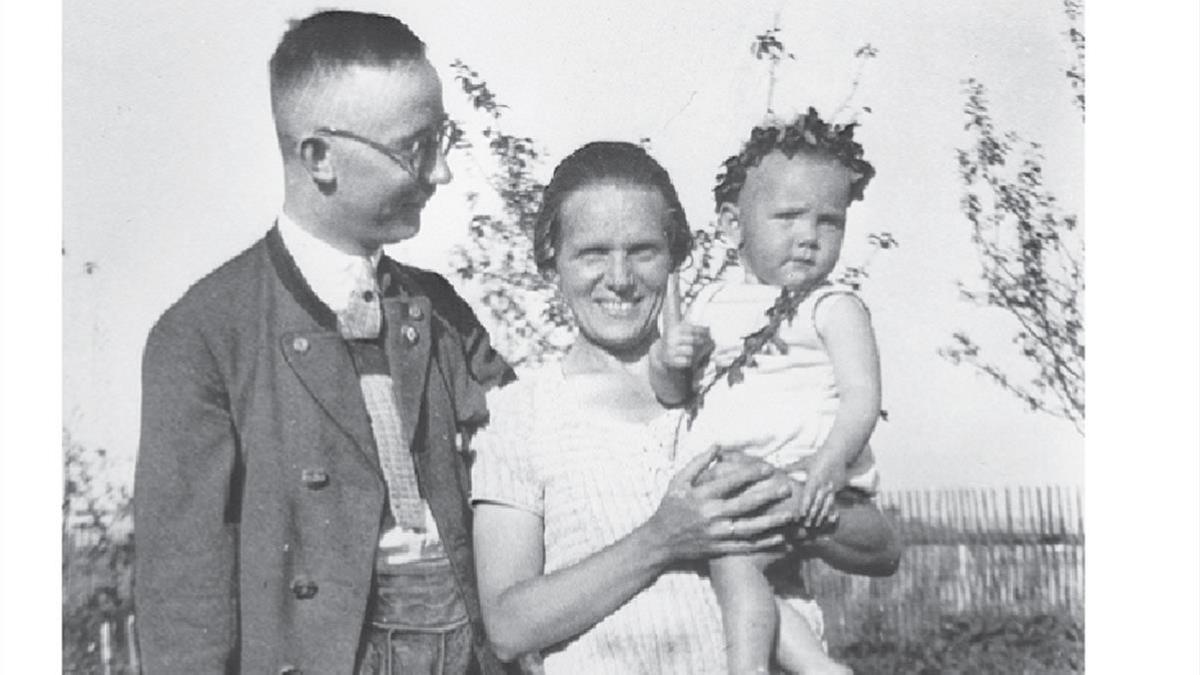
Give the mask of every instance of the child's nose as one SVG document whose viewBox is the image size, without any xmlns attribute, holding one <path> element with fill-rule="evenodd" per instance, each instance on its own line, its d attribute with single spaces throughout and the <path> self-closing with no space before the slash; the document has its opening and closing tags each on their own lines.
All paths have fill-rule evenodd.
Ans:
<svg viewBox="0 0 1200 675">
<path fill-rule="evenodd" d="M 793 240 L 798 248 L 815 248 L 817 244 L 817 231 L 815 219 L 807 218 L 801 218 L 796 221 L 793 230 Z"/>
</svg>

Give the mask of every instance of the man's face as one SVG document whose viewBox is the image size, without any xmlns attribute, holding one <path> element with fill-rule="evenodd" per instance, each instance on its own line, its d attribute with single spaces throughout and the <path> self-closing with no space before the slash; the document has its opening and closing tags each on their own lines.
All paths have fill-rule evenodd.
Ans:
<svg viewBox="0 0 1200 675">
<path fill-rule="evenodd" d="M 324 135 L 335 181 L 326 194 L 333 212 L 325 233 L 347 247 L 369 251 L 413 237 L 420 229 L 422 209 L 438 185 L 447 183 L 452 177 L 441 153 L 423 168 L 419 162 L 401 163 L 388 154 L 402 156 L 423 142 L 433 144 L 445 117 L 440 81 L 431 65 L 423 60 L 394 67 L 358 67 L 351 70 L 330 94 L 343 97 L 343 101 L 335 102 L 338 118 L 327 122 L 329 126 L 351 132 L 387 148 L 387 153 L 366 143 L 349 138 Z"/>
<path fill-rule="evenodd" d="M 736 230 L 741 238 L 743 263 L 755 279 L 766 284 L 794 287 L 810 287 L 825 279 L 838 261 L 842 244 L 853 173 L 834 159 L 801 153 L 789 159 L 780 152 L 773 152 L 749 171 L 738 201 Z"/>
</svg>

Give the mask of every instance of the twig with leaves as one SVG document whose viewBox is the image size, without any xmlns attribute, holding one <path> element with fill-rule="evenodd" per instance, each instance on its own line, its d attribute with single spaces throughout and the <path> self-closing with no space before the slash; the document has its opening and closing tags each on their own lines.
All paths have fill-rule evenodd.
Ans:
<svg viewBox="0 0 1200 675">
<path fill-rule="evenodd" d="M 744 337 L 742 350 L 729 364 L 717 367 L 707 383 L 700 387 L 686 405 L 688 423 L 689 427 L 704 404 L 705 397 L 712 389 L 723 381 L 732 386 L 741 382 L 745 379 L 744 369 L 757 366 L 755 357 L 765 351 L 769 345 L 786 354 L 787 348 L 779 337 L 779 330 L 785 321 L 789 322 L 795 319 L 798 308 L 816 289 L 830 284 L 826 283 L 803 289 L 783 287 L 773 304 L 765 313 L 768 321 L 763 326 Z"/>
<path fill-rule="evenodd" d="M 1015 323 L 1014 343 L 1018 356 L 1034 368 L 1031 376 L 1023 377 L 983 356 L 983 349 L 964 331 L 954 332 L 952 343 L 938 353 L 953 363 L 971 366 L 1036 410 L 1069 420 L 1082 434 L 1085 415 L 1084 385 L 1083 268 L 1083 242 L 1075 215 L 1063 213 L 1055 197 L 1044 184 L 1042 167 L 1044 160 L 1039 144 L 1024 141 L 1016 133 L 998 131 L 991 117 L 983 84 L 970 79 L 966 86 L 967 130 L 974 135 L 973 147 L 958 152 L 960 174 L 965 188 L 962 203 L 979 257 L 981 288 L 960 284 L 961 295 L 970 302 L 1002 311 Z"/>
<path fill-rule="evenodd" d="M 768 114 L 772 114 L 774 93 L 777 80 L 777 66 L 784 60 L 796 60 L 795 55 L 787 50 L 780 38 L 779 14 L 777 12 L 773 27 L 756 36 L 751 48 L 751 52 L 756 60 L 769 62 L 769 69 L 768 88 L 766 100 L 766 109 Z"/>
<path fill-rule="evenodd" d="M 500 214 L 478 212 L 478 198 L 472 198 L 472 207 L 477 210 L 470 223 L 468 242 L 455 250 L 452 266 L 461 279 L 477 281 L 482 291 L 482 301 L 496 321 L 495 339 L 498 347 L 513 365 L 540 361 L 563 350 L 566 342 L 555 337 L 570 330 L 571 320 L 553 285 L 536 268 L 532 252 L 532 230 L 544 186 L 533 177 L 533 169 L 541 159 L 533 138 L 505 133 L 500 126 L 504 106 L 477 71 L 458 59 L 451 65 L 455 79 L 474 108 L 482 114 L 483 121 L 477 133 L 485 144 L 487 154 L 483 159 L 472 152 L 475 146 L 467 135 L 462 136 L 456 146 L 471 155 L 501 203 Z M 491 168 L 485 169 L 479 162 L 486 159 Z"/>
<path fill-rule="evenodd" d="M 840 119 L 843 112 L 849 109 L 853 103 L 860 87 L 865 71 L 867 63 L 878 56 L 878 49 L 869 43 L 865 43 L 856 50 L 854 55 L 855 63 L 855 70 L 849 91 L 844 99 L 829 117 L 831 121 L 843 124 L 857 122 L 860 112 L 872 113 L 872 109 L 868 106 L 861 106 L 846 120 Z"/>
<path fill-rule="evenodd" d="M 1073 48 L 1073 59 L 1065 72 L 1075 93 L 1074 102 L 1081 115 L 1085 115 L 1086 111 L 1085 88 L 1085 54 L 1086 48 L 1085 37 L 1082 31 L 1083 17 L 1083 0 L 1063 0 L 1065 13 L 1068 19 L 1070 26 L 1067 32 L 1067 36 Z"/>
</svg>

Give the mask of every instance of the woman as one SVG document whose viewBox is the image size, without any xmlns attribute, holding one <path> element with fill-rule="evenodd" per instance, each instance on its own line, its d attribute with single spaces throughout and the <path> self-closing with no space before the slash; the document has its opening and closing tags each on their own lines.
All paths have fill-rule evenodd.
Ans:
<svg viewBox="0 0 1200 675">
<path fill-rule="evenodd" d="M 686 258 L 692 241 L 681 205 L 666 172 L 639 147 L 625 143 L 589 143 L 557 166 L 535 226 L 535 256 L 540 270 L 554 276 L 578 326 L 578 338 L 562 362 L 534 371 L 488 399 L 493 422 L 476 437 L 472 497 L 475 507 L 474 532 L 481 604 L 490 640 L 503 660 L 541 652 L 545 673 L 723 673 L 725 658 L 719 609 L 700 562 L 723 553 L 782 550 L 800 510 L 793 481 L 762 462 L 724 450 L 711 449 L 671 476 L 674 431 L 679 417 L 661 406 L 649 386 L 648 352 L 658 334 L 657 320 L 667 294 L 669 274 Z M 851 518 L 844 537 L 819 544 L 816 553 L 854 571 L 879 572 L 894 563 L 894 543 L 876 521 Z M 720 472 L 707 469 L 720 454 Z"/>
</svg>

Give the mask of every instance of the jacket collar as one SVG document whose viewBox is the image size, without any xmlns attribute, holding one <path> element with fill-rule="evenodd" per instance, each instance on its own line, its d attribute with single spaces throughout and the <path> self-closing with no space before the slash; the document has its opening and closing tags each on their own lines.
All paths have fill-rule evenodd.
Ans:
<svg viewBox="0 0 1200 675">
<path fill-rule="evenodd" d="M 362 276 L 368 268 L 374 276 L 382 256 L 382 248 L 369 255 L 357 255 L 345 253 L 302 227 L 284 212 L 277 217 L 277 226 L 284 244 L 301 275 L 320 300 L 336 312 L 344 310 L 350 296 L 361 284 Z"/>
<path fill-rule="evenodd" d="M 337 315 L 312 289 L 290 253 L 276 224 L 266 235 L 266 246 L 271 263 L 282 285 L 317 325 L 317 331 L 288 332 L 282 336 L 282 347 L 288 362 L 309 391 L 339 426 L 355 439 L 377 468 L 378 462 L 352 359 L 337 330 Z M 378 267 L 385 326 L 383 338 L 391 375 L 395 386 L 405 433 L 410 446 L 416 451 L 421 449 L 414 444 L 431 360 L 434 325 L 432 303 L 400 263 L 383 255 Z"/>
<path fill-rule="evenodd" d="M 305 279 L 283 240 L 277 223 L 266 235 L 266 246 L 269 258 L 277 276 L 285 288 L 320 327 L 333 331 L 337 331 L 337 318 L 333 310 L 319 298 Z"/>
</svg>

